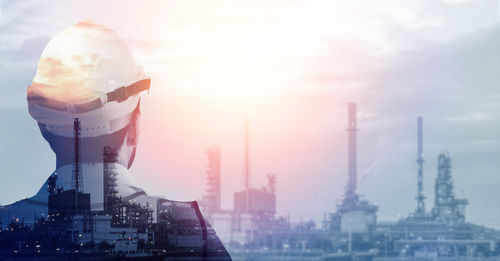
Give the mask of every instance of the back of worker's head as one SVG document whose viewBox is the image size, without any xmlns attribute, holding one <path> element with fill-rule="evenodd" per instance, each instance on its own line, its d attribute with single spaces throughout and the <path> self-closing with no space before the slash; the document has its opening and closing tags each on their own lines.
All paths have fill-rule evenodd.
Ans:
<svg viewBox="0 0 500 261">
<path fill-rule="evenodd" d="M 128 45 L 115 32 L 108 28 L 90 21 L 83 21 L 65 29 L 52 38 L 42 53 L 32 85 L 28 87 L 28 98 L 29 112 L 37 121 L 43 136 L 57 155 L 57 166 L 71 164 L 73 157 L 74 117 L 80 120 L 81 161 L 86 162 L 102 162 L 103 147 L 108 146 L 120 150 L 119 162 L 128 167 L 132 164 L 137 143 L 138 129 L 138 122 L 140 111 L 140 92 L 149 88 L 149 79 L 137 63 Z"/>
</svg>

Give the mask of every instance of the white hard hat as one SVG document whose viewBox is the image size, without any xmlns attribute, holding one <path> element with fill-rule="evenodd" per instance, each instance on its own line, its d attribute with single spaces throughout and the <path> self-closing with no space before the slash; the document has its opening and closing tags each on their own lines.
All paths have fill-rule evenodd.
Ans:
<svg viewBox="0 0 500 261">
<path fill-rule="evenodd" d="M 29 111 L 33 118 L 46 126 L 47 130 L 57 135 L 68 137 L 73 136 L 73 118 L 79 118 L 81 125 L 81 137 L 93 137 L 112 133 L 128 125 L 139 100 L 139 92 L 149 89 L 150 81 L 148 77 L 137 63 L 127 43 L 123 40 L 112 30 L 87 19 L 65 29 L 52 38 L 42 53 L 32 85 L 28 87 L 28 99 Z"/>
</svg>

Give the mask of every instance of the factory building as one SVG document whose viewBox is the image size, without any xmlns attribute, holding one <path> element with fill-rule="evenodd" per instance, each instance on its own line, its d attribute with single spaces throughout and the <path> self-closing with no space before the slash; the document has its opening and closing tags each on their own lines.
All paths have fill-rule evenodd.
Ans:
<svg viewBox="0 0 500 261">
<path fill-rule="evenodd" d="M 348 161 L 347 181 L 343 195 L 336 207 L 336 212 L 325 215 L 322 228 L 318 228 L 314 223 L 291 224 L 287 217 L 281 217 L 276 214 L 276 175 L 268 175 L 268 186 L 258 189 L 251 186 L 251 178 L 249 159 L 249 122 L 245 122 L 244 185 L 243 189 L 234 193 L 233 209 L 213 208 L 220 205 L 215 184 L 220 184 L 220 147 L 212 147 L 207 150 L 207 195 L 217 195 L 204 197 L 209 201 L 203 201 L 211 222 L 233 255 L 244 259 L 250 256 L 256 260 L 277 260 L 286 256 L 287 260 L 415 260 L 454 260 L 460 258 L 467 260 L 497 253 L 497 244 L 500 240 L 500 232 L 465 222 L 465 212 L 466 200 L 455 198 L 450 157 L 448 153 L 439 154 L 435 184 L 435 202 L 430 211 L 426 210 L 424 190 L 423 117 L 417 117 L 417 135 L 416 208 L 406 217 L 394 222 L 382 222 L 377 219 L 378 207 L 361 197 L 357 190 L 357 120 L 356 104 L 350 103 L 347 108 L 348 123 L 347 127 L 348 139 L 347 157 Z"/>
<path fill-rule="evenodd" d="M 275 175 L 269 179 L 267 188 L 257 189 L 250 186 L 248 127 L 246 122 L 245 147 L 244 189 L 234 193 L 234 209 L 220 209 L 212 215 L 211 222 L 235 257 L 247 258 L 251 257 L 257 260 L 280 260 L 285 257 L 289 260 L 374 260 L 380 261 L 401 260 L 409 261 L 414 260 L 424 261 L 437 260 L 481 260 L 485 257 L 499 255 L 500 232 L 466 222 L 465 215 L 467 200 L 455 198 L 450 155 L 446 153 L 439 154 L 434 188 L 435 198 L 434 205 L 427 211 L 425 202 L 424 187 L 423 118 L 417 117 L 416 170 L 416 208 L 409 215 L 394 222 L 384 222 L 377 219 L 377 206 L 362 198 L 357 191 L 357 133 L 356 104 L 350 103 L 348 107 L 348 147 L 347 154 L 348 161 L 347 182 L 344 193 L 336 207 L 336 212 L 325 215 L 322 228 L 317 228 L 314 223 L 291 224 L 287 218 L 276 216 Z"/>
<path fill-rule="evenodd" d="M 498 233 L 491 229 L 474 225 L 465 221 L 465 208 L 467 200 L 455 198 L 451 167 L 451 159 L 449 153 L 443 153 L 438 156 L 437 173 L 435 181 L 435 199 L 434 206 L 430 212 L 426 212 L 423 191 L 423 117 L 417 117 L 417 162 L 418 166 L 417 185 L 417 206 L 415 211 L 410 215 L 395 222 L 378 222 L 375 233 L 378 242 L 385 242 L 379 244 L 382 257 L 375 257 L 374 260 L 399 260 L 404 257 L 408 260 L 418 259 L 427 260 L 436 260 L 440 258 L 449 258 L 453 259 L 479 257 L 493 254 L 496 248 L 496 243 L 500 238 Z"/>
<path fill-rule="evenodd" d="M 427 211 L 424 196 L 423 117 L 417 117 L 417 136 L 416 207 L 408 216 L 394 222 L 381 222 L 377 217 L 378 207 L 361 197 L 357 190 L 357 131 L 356 104 L 350 103 L 348 107 L 348 160 L 347 183 L 342 197 L 336 207 L 336 212 L 325 216 L 323 227 L 319 228 L 312 222 L 290 223 L 289 218 L 277 215 L 276 206 L 276 174 L 267 174 L 267 185 L 260 188 L 251 185 L 249 138 L 249 120 L 245 124 L 245 138 L 243 188 L 235 192 L 233 209 L 221 208 L 221 151 L 219 146 L 213 146 L 207 149 L 207 189 L 202 201 L 207 220 L 203 218 L 196 202 L 177 202 L 158 198 L 152 203 L 141 204 L 119 196 L 116 175 L 117 151 L 110 147 L 103 147 L 102 192 L 103 208 L 93 211 L 90 204 L 92 195 L 84 192 L 80 158 L 79 120 L 74 121 L 74 158 L 71 188 L 57 187 L 57 173 L 48 178 L 48 216 L 35 217 L 36 222 L 33 227 L 24 225 L 22 219 L 13 220 L 7 227 L 0 229 L 0 258 L 22 252 L 32 255 L 39 251 L 47 251 L 52 254 L 82 251 L 93 257 L 106 254 L 115 257 L 151 257 L 155 256 L 176 258 L 187 253 L 197 256 L 207 253 L 220 253 L 224 248 L 217 240 L 216 230 L 223 243 L 230 248 L 235 257 L 251 257 L 256 260 L 276 260 L 284 257 L 288 260 L 373 260 L 381 261 L 400 260 L 482 260 L 487 257 L 499 256 L 500 232 L 467 222 L 465 208 L 469 201 L 455 197 L 451 157 L 449 153 L 438 154 L 436 176 L 434 180 L 434 205 Z"/>
<path fill-rule="evenodd" d="M 275 176 L 268 176 L 268 188 L 264 187 L 259 189 L 251 187 L 250 158 L 250 146 L 249 121 L 247 117 L 245 124 L 245 139 L 244 162 L 244 187 L 242 191 L 236 192 L 234 194 L 234 211 L 239 214 L 252 214 L 265 213 L 274 214 L 276 210 L 275 187 L 275 183 L 276 181 Z"/>
<path fill-rule="evenodd" d="M 213 225 L 221 239 L 228 246 L 241 247 L 258 245 L 265 227 L 269 228 L 271 223 L 276 223 L 276 219 L 275 215 L 276 211 L 276 174 L 267 174 L 268 185 L 260 188 L 256 188 L 251 185 L 250 160 L 250 141 L 249 128 L 250 126 L 248 118 L 245 121 L 244 150 L 243 189 L 234 193 L 232 209 L 224 209 L 220 208 L 220 187 L 221 177 L 220 168 L 221 164 L 220 159 L 220 147 L 216 145 L 209 148 L 206 153 L 207 160 L 206 181 L 206 192 L 202 201 L 203 205 L 202 208 L 206 215 L 209 222 Z"/>
</svg>

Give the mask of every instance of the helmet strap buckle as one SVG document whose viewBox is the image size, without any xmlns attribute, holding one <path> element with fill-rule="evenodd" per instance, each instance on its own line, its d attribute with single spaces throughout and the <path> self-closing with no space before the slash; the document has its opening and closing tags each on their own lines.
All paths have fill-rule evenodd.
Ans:
<svg viewBox="0 0 500 261">
<path fill-rule="evenodd" d="M 121 86 L 123 87 L 120 87 L 114 91 L 116 95 L 116 101 L 120 103 L 128 99 L 128 96 L 127 91 L 125 86 Z"/>
</svg>

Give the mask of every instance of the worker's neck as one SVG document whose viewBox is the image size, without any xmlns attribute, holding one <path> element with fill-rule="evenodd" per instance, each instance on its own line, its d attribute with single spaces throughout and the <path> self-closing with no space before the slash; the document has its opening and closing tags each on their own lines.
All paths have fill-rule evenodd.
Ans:
<svg viewBox="0 0 500 261">
<path fill-rule="evenodd" d="M 103 162 L 103 157 L 102 152 L 100 153 L 81 153 L 79 161 L 82 164 L 91 164 L 89 165 L 102 164 Z M 67 165 L 71 165 L 75 164 L 75 160 L 73 155 L 68 153 L 69 154 L 57 155 L 56 158 L 56 167 L 57 169 Z M 121 162 L 123 161 L 121 157 L 119 157 L 117 162 L 116 163 L 123 166 L 123 167 L 128 168 L 127 163 Z"/>
</svg>

